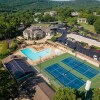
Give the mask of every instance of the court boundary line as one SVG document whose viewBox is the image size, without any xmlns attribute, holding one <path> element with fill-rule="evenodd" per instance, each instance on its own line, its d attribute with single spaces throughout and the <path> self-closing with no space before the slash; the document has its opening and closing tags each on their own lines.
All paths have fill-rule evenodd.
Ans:
<svg viewBox="0 0 100 100">
<path fill-rule="evenodd" d="M 99 72 L 99 71 L 89 66 L 84 63 L 85 61 L 83 63 L 80 61 L 72 57 L 69 57 L 62 60 L 60 61 L 69 67 L 79 72 L 79 73 L 84 75 L 84 76 L 90 79 L 96 76 Z M 72 61 L 74 61 L 78 62 L 76 61 L 81 62 L 81 65 L 85 65 L 88 66 L 88 70 L 87 70 L 84 72 L 82 72 L 77 68 L 78 67 L 84 70 L 86 69 L 84 69 Z M 68 64 L 66 61 L 67 59 L 70 60 L 68 58 L 71 58 L 72 60 L 68 62 L 70 63 L 71 61 L 74 65 L 78 66 L 77 67 L 73 67 L 72 65 L 72 67 L 69 65 Z M 88 71 L 90 71 L 93 75 L 93 77 L 90 76 L 91 77 L 87 77 L 88 75 L 85 73 Z M 93 73 L 91 72 L 91 70 L 95 70 L 97 72 Z"/>
<path fill-rule="evenodd" d="M 60 82 L 60 83 L 66 87 L 70 87 L 68 85 L 72 83 L 73 84 L 75 84 L 75 86 L 74 88 L 77 88 L 76 86 L 78 86 L 78 90 L 80 88 L 86 83 L 80 78 L 73 74 L 69 71 L 64 68 L 57 63 L 56 63 L 54 64 L 50 66 L 49 66 L 46 68 L 45 69 L 47 72 L 51 74 L 54 78 L 54 80 L 56 80 Z M 69 78 L 65 78 L 70 81 L 69 83 L 65 84 L 65 82 L 63 82 L 58 78 L 61 76 L 63 76 L 63 80 L 64 78 L 64 76 L 60 73 L 61 72 L 56 69 L 60 69 L 58 68 L 57 68 L 52 71 L 49 70 L 48 68 L 53 66 L 53 65 L 57 65 L 59 67 L 63 69 L 71 74 L 71 76 L 74 76 L 75 78 L 75 79 L 71 81 Z M 50 72 L 56 71 L 55 70 L 59 71 L 57 72 L 61 75 L 59 77 L 55 78 L 57 77 L 52 73 Z M 83 84 L 80 85 L 76 84 L 77 83 L 73 81 L 78 80 L 77 82 L 81 81 L 79 82 Z"/>
</svg>

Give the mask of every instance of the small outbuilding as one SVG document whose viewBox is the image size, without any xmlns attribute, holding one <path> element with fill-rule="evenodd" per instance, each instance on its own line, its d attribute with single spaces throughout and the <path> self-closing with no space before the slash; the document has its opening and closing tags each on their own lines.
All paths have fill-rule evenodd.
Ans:
<svg viewBox="0 0 100 100">
<path fill-rule="evenodd" d="M 86 18 L 77 18 L 77 22 L 80 23 L 87 23 L 87 22 Z"/>
</svg>

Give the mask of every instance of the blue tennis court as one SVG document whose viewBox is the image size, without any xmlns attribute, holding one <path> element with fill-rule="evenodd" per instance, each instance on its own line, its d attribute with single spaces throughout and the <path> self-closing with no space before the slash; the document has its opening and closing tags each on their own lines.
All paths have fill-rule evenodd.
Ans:
<svg viewBox="0 0 100 100">
<path fill-rule="evenodd" d="M 92 78 L 99 73 L 99 71 L 95 69 L 90 67 L 90 66 L 87 65 L 82 62 L 79 61 L 74 58 L 70 57 L 67 58 L 63 60 L 62 61 L 62 62 L 72 68 L 85 76 L 90 79 Z"/>
<path fill-rule="evenodd" d="M 55 77 L 55 79 L 56 79 L 62 84 L 66 87 L 70 87 L 73 88 L 78 89 L 82 86 L 83 86 L 85 82 L 73 74 L 62 67 L 58 64 L 54 64 L 50 66 L 44 69 L 51 74 L 51 75 Z"/>
</svg>

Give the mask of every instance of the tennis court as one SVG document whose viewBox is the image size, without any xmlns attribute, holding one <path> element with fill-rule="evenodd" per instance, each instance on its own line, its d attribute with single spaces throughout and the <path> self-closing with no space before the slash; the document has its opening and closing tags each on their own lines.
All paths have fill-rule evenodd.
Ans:
<svg viewBox="0 0 100 100">
<path fill-rule="evenodd" d="M 62 62 L 72 68 L 85 76 L 90 79 L 97 75 L 99 72 L 99 71 L 93 68 L 92 68 L 89 66 L 85 64 L 83 63 L 85 62 L 81 62 L 75 59 L 76 58 L 69 57 L 63 60 L 62 61 Z"/>
<path fill-rule="evenodd" d="M 78 89 L 82 86 L 83 86 L 85 82 L 81 79 L 76 76 L 67 70 L 62 67 L 58 64 L 54 64 L 48 67 L 44 69 L 53 76 L 55 76 L 53 77 L 66 87 L 70 87 L 73 88 Z"/>
</svg>

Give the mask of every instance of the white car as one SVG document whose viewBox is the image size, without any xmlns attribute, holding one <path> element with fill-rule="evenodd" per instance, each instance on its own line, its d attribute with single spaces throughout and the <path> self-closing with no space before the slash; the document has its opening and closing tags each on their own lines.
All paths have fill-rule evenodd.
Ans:
<svg viewBox="0 0 100 100">
<path fill-rule="evenodd" d="M 97 56 L 95 55 L 93 55 L 93 59 L 97 60 Z"/>
<path fill-rule="evenodd" d="M 65 45 L 67 46 L 68 44 L 66 41 Z"/>
</svg>

